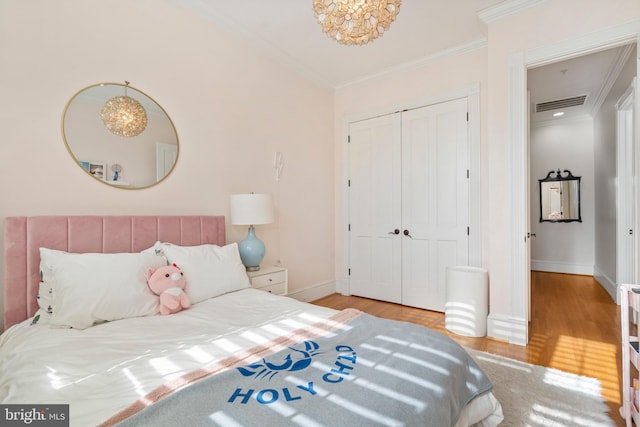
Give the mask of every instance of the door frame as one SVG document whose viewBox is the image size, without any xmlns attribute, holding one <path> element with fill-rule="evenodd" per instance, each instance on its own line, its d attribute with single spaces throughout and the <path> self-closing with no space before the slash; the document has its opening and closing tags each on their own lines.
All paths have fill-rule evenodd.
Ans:
<svg viewBox="0 0 640 427">
<path fill-rule="evenodd" d="M 636 223 L 635 207 L 636 207 L 634 187 L 635 166 L 629 165 L 629 161 L 635 153 L 633 139 L 628 137 L 628 131 L 629 125 L 633 129 L 633 119 L 636 78 L 634 78 L 631 84 L 615 105 L 616 111 L 616 126 L 617 170 L 618 181 L 617 192 L 617 240 L 616 273 L 616 301 L 619 302 L 619 295 L 618 286 L 623 283 L 637 283 L 635 260 L 634 255 L 637 249 L 637 229 L 632 225 Z M 617 255 L 626 251 L 631 252 L 631 258 Z M 629 234 L 633 235 L 630 243 Z"/>
<path fill-rule="evenodd" d="M 349 124 L 358 121 L 405 110 L 423 107 L 462 98 L 467 98 L 469 113 L 469 163 L 470 172 L 469 179 L 469 266 L 482 267 L 481 193 L 480 173 L 481 161 L 480 85 L 476 83 L 437 95 L 420 99 L 413 102 L 405 102 L 367 111 L 358 114 L 350 115 L 342 119 L 342 173 L 341 186 L 344 190 L 342 194 L 342 210 L 341 214 L 343 227 L 341 233 L 342 249 L 342 265 L 336 285 L 336 291 L 344 295 L 350 295 L 349 288 L 349 232 L 348 228 L 349 212 L 348 188 L 349 170 L 349 152 L 348 148 Z"/>
<path fill-rule="evenodd" d="M 168 170 L 165 169 L 165 164 L 164 160 L 167 152 L 173 156 L 173 165 L 175 165 L 177 160 L 178 154 L 178 148 L 177 144 L 172 144 L 161 142 L 156 142 L 156 177 L 157 181 L 161 181 L 168 175 L 171 170 L 171 168 Z"/>
<path fill-rule="evenodd" d="M 549 45 L 512 54 L 509 63 L 509 85 L 508 112 L 509 116 L 510 166 L 511 185 L 510 190 L 510 207 L 511 217 L 509 263 L 510 267 L 509 278 L 512 284 L 511 301 L 511 315 L 508 320 L 509 325 L 493 325 L 495 331 L 497 326 L 505 333 L 498 338 L 506 339 L 512 344 L 526 345 L 528 341 L 529 296 L 527 284 L 530 272 L 528 268 L 529 256 L 526 243 L 528 228 L 526 212 L 529 208 L 529 200 L 526 199 L 528 178 L 526 174 L 529 159 L 526 153 L 527 132 L 529 119 L 526 115 L 527 107 L 527 69 L 635 42 L 640 46 L 640 19 L 631 22 Z M 635 142 L 638 146 L 640 132 L 636 132 Z M 638 113 L 636 113 L 636 123 L 638 123 Z"/>
</svg>

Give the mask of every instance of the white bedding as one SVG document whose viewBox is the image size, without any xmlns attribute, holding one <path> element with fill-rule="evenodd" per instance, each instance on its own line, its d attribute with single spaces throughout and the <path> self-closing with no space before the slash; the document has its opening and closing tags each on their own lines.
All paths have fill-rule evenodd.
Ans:
<svg viewBox="0 0 640 427">
<path fill-rule="evenodd" d="M 81 330 L 56 328 L 45 325 L 30 325 L 30 319 L 14 326 L 0 336 L 0 401 L 4 403 L 51 404 L 70 404 L 71 426 L 83 426 L 97 425 L 167 381 L 215 361 L 223 359 L 241 350 L 253 347 L 335 314 L 334 310 L 312 305 L 251 289 L 244 289 L 201 302 L 176 315 L 143 317 L 114 321 Z M 471 402 L 461 416 L 458 425 L 470 425 L 492 414 L 482 425 L 496 425 L 501 415 L 500 406 L 491 394 L 486 394 Z"/>
</svg>

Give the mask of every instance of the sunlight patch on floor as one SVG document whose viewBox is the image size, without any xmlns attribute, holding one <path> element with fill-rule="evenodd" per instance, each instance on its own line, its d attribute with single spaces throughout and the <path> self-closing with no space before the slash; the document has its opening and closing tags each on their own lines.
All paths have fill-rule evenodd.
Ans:
<svg viewBox="0 0 640 427">
<path fill-rule="evenodd" d="M 581 414 L 556 409 L 543 405 L 535 404 L 532 409 L 529 419 L 530 423 L 526 425 L 537 426 L 547 426 L 551 425 L 558 426 L 563 426 L 590 427 L 594 426 L 594 420 L 590 418 L 582 416 Z"/>
<path fill-rule="evenodd" d="M 620 388 L 620 380 L 617 369 L 618 357 L 615 344 L 601 342 L 562 335 L 557 338 L 552 358 L 547 366 L 579 375 L 594 377 L 600 380 L 602 388 L 602 395 L 607 401 L 621 403 Z"/>
<path fill-rule="evenodd" d="M 584 394 L 596 397 L 601 397 L 601 386 L 599 380 L 590 377 L 570 375 L 562 371 L 549 369 L 545 373 L 543 381 L 552 386 L 563 388 L 571 392 Z"/>
</svg>

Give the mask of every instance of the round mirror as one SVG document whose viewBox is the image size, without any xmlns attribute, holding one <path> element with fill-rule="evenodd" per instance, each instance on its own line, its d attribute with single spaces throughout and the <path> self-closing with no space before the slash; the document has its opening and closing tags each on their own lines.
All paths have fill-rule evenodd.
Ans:
<svg viewBox="0 0 640 427">
<path fill-rule="evenodd" d="M 130 86 L 126 84 L 110 83 L 97 84 L 81 90 L 72 97 L 65 109 L 62 121 L 62 131 L 64 140 L 68 150 L 76 162 L 85 172 L 101 182 L 120 188 L 135 189 L 145 188 L 156 184 L 164 179 L 173 169 L 178 158 L 179 148 L 177 133 L 172 121 L 162 107 L 144 93 Z"/>
</svg>

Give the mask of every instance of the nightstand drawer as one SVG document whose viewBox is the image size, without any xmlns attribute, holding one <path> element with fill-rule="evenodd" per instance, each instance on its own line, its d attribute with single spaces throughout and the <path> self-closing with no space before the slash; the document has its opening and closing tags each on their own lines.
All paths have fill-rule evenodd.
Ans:
<svg viewBox="0 0 640 427">
<path fill-rule="evenodd" d="M 271 273 L 252 277 L 251 282 L 252 286 L 256 288 L 264 288 L 262 287 L 278 284 L 284 284 L 286 281 L 286 271 L 279 271 Z"/>
<path fill-rule="evenodd" d="M 276 295 L 281 295 L 285 294 L 286 290 L 286 286 L 285 282 L 281 282 L 275 284 L 257 288 L 259 290 L 264 291 L 275 294 Z"/>
</svg>

